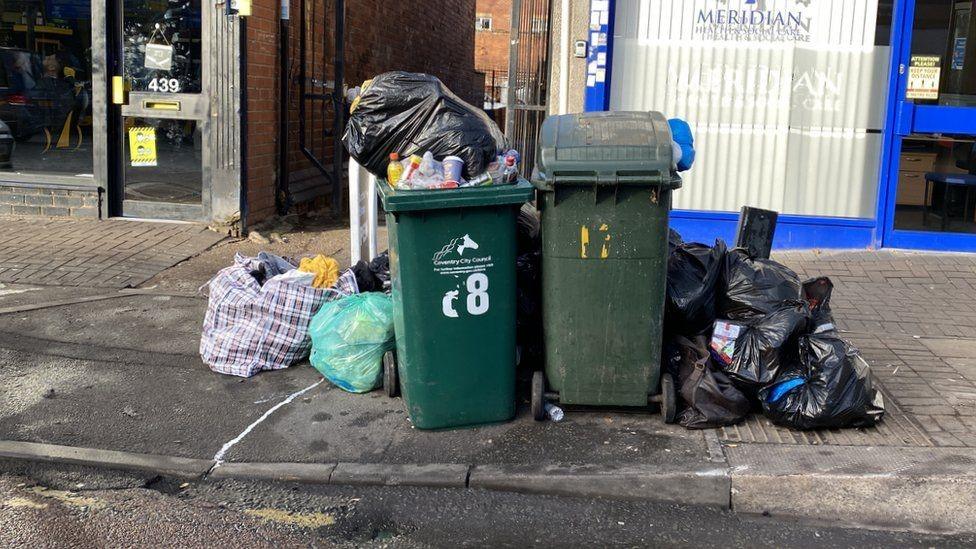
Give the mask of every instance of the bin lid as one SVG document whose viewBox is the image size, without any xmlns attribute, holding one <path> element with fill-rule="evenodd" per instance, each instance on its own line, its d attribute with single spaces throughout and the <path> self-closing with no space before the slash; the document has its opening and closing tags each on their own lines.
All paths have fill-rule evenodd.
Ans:
<svg viewBox="0 0 976 549">
<path fill-rule="evenodd" d="M 397 190 L 392 188 L 383 180 L 377 180 L 377 191 L 381 197 L 384 209 L 388 212 L 420 211 L 469 207 L 476 207 L 510 205 L 521 205 L 533 198 L 534 188 L 528 181 L 523 179 L 515 184 L 449 189 L 425 190 Z"/>
<path fill-rule="evenodd" d="M 538 173 L 532 182 L 542 190 L 551 190 L 554 183 L 581 184 L 622 184 L 653 185 L 675 188 L 680 185 L 680 179 L 671 175 L 673 150 L 670 128 L 664 116 L 658 112 L 589 112 L 574 114 L 551 116 L 544 121 L 539 138 Z"/>
</svg>

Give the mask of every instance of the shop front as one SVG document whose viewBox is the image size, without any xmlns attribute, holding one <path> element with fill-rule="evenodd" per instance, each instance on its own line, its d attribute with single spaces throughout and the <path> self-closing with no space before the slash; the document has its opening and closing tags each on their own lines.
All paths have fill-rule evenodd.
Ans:
<svg viewBox="0 0 976 549">
<path fill-rule="evenodd" d="M 240 210 L 240 175 L 241 163 L 238 17 L 223 4 L 193 0 L 0 0 L 0 118 L 6 127 L 0 127 L 0 186 L 12 213 L 209 221 L 234 218 Z M 7 129 L 11 139 L 3 143 L 3 130 Z"/>
<path fill-rule="evenodd" d="M 695 130 L 698 158 L 674 204 L 673 225 L 690 239 L 733 238 L 739 207 L 746 205 L 780 211 L 777 247 L 864 248 L 889 247 L 976 252 L 976 46 L 972 0 L 861 0 L 846 2 L 819 0 L 709 0 L 690 2 L 675 0 L 594 0 L 591 4 L 586 100 L 587 110 L 656 110 L 688 120 Z"/>
</svg>

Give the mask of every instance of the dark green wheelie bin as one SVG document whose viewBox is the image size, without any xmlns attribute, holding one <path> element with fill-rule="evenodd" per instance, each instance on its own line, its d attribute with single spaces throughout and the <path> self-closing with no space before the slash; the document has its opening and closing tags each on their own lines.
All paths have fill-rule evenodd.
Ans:
<svg viewBox="0 0 976 549">
<path fill-rule="evenodd" d="M 515 416 L 516 322 L 516 219 L 520 206 L 531 199 L 534 192 L 531 184 L 524 180 L 517 184 L 447 190 L 398 191 L 381 182 L 378 188 L 387 217 L 397 353 L 384 356 L 386 394 L 395 395 L 399 384 L 413 426 L 423 429 L 436 429 L 510 420 Z"/>
<path fill-rule="evenodd" d="M 667 271 L 669 218 L 672 191 L 680 186 L 680 179 L 672 173 L 672 141 L 668 122 L 659 112 L 598 112 L 548 117 L 541 128 L 537 175 L 534 179 L 542 222 L 543 252 L 542 264 L 545 373 L 535 372 L 532 384 L 532 409 L 535 419 L 543 419 L 547 399 L 570 405 L 633 406 L 659 406 L 667 421 L 673 421 L 676 401 L 673 380 L 661 371 L 662 330 Z"/>
</svg>

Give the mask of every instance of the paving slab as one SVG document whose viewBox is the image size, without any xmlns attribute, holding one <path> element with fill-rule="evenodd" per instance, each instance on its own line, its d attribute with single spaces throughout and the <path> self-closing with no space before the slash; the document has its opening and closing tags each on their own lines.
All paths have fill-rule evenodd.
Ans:
<svg viewBox="0 0 976 549">
<path fill-rule="evenodd" d="M 151 222 L 115 219 L 108 220 L 46 219 L 0 217 L 0 234 L 11 237 L 0 240 L 0 282 L 53 286 L 123 288 L 136 286 L 162 271 L 206 250 L 225 238 L 200 224 Z"/>
<path fill-rule="evenodd" d="M 976 450 L 968 448 L 900 448 L 845 446 L 820 447 L 780 445 L 745 444 L 730 446 L 726 450 L 732 473 L 732 506 L 738 512 L 812 517 L 822 521 L 904 530 L 942 532 L 971 532 L 976 530 Z"/>
</svg>

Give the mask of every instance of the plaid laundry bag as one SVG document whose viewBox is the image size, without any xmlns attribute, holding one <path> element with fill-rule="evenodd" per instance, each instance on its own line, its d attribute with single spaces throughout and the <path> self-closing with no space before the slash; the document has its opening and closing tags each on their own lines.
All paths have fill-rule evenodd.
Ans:
<svg viewBox="0 0 976 549">
<path fill-rule="evenodd" d="M 335 286 L 327 289 L 316 289 L 311 284 L 314 274 L 296 272 L 294 265 L 279 257 L 263 253 L 257 257 L 247 257 L 237 254 L 233 265 L 223 269 L 209 282 L 209 296 L 200 345 L 200 353 L 203 360 L 215 372 L 245 377 L 250 377 L 263 370 L 283 369 L 308 357 L 311 345 L 308 329 L 312 318 L 323 303 L 358 292 L 352 271 L 344 272 Z"/>
</svg>

